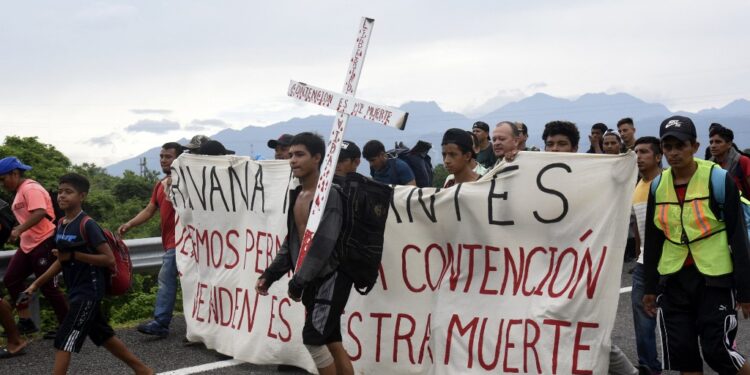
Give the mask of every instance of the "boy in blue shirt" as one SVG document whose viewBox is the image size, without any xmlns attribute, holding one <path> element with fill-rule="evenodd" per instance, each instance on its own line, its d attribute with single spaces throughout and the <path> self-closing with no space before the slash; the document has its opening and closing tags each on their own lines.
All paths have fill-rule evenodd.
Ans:
<svg viewBox="0 0 750 375">
<path fill-rule="evenodd" d="M 370 166 L 371 175 L 373 179 L 384 184 L 397 185 L 411 185 L 416 186 L 415 175 L 407 163 L 397 158 L 389 159 L 386 154 L 384 145 L 380 141 L 372 140 L 365 144 L 361 155 L 369 162 Z"/>
<path fill-rule="evenodd" d="M 118 339 L 101 312 L 101 302 L 105 293 L 105 279 L 109 277 L 108 268 L 115 264 L 115 258 L 100 227 L 82 211 L 81 207 L 90 187 L 89 181 L 83 176 L 73 173 L 62 176 L 59 180 L 58 202 L 61 209 L 65 211 L 65 216 L 58 225 L 55 238 L 56 248 L 53 252 L 58 258 L 44 274 L 34 281 L 25 293 L 31 294 L 62 270 L 67 290 L 70 309 L 57 333 L 54 345 L 57 350 L 55 357 L 54 374 L 67 374 L 72 352 L 79 352 L 87 335 L 98 346 L 103 346 L 115 356 L 134 370 L 136 374 L 153 374 L 154 372 L 129 351 L 122 341 Z"/>
</svg>

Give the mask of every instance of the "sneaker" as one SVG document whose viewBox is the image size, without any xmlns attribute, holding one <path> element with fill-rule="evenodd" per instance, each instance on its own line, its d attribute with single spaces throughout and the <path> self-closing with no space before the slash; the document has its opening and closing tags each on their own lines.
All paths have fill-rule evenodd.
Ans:
<svg viewBox="0 0 750 375">
<path fill-rule="evenodd" d="M 39 330 L 31 319 L 24 319 L 22 318 L 18 320 L 17 327 L 20 334 L 25 335 L 26 335 L 38 332 Z"/>
<path fill-rule="evenodd" d="M 137 331 L 144 334 L 156 336 L 163 338 L 168 336 L 170 330 L 166 327 L 153 320 L 148 322 L 142 323 L 137 326 Z"/>
</svg>

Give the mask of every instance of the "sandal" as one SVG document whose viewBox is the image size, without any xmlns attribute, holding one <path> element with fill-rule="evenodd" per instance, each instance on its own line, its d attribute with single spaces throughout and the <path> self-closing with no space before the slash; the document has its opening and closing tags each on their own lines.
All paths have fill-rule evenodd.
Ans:
<svg viewBox="0 0 750 375">
<path fill-rule="evenodd" d="M 0 359 L 6 359 L 26 354 L 24 349 L 26 347 L 22 348 L 15 353 L 11 353 L 6 347 L 2 347 L 1 349 L 0 347 Z"/>
</svg>

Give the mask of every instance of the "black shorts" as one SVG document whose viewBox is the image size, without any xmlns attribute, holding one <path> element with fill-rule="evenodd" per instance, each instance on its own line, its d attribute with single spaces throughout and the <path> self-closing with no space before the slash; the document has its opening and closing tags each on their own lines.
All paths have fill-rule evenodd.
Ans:
<svg viewBox="0 0 750 375">
<path fill-rule="evenodd" d="M 347 303 L 352 286 L 352 280 L 342 272 L 336 271 L 321 280 L 315 281 L 305 288 L 302 299 L 306 312 L 305 322 L 302 335 L 304 345 L 323 345 L 342 341 L 341 328 L 341 316 Z"/>
<path fill-rule="evenodd" d="M 84 299 L 83 300 L 71 301 L 68 313 L 58 331 L 54 343 L 54 347 L 59 350 L 69 352 L 79 352 L 87 335 L 99 347 L 110 338 L 114 336 L 115 333 L 104 317 L 101 311 L 101 302 L 96 300 Z"/>
<path fill-rule="evenodd" d="M 658 321 L 662 336 L 664 369 L 688 372 L 703 372 L 703 358 L 711 368 L 720 374 L 736 374 L 745 362 L 745 357 L 734 349 L 734 345 L 738 324 L 734 288 L 707 286 L 705 277 L 699 273 L 695 266 L 688 266 L 669 278 L 663 286 L 663 293 L 658 296 L 657 300 L 659 307 Z"/>
</svg>

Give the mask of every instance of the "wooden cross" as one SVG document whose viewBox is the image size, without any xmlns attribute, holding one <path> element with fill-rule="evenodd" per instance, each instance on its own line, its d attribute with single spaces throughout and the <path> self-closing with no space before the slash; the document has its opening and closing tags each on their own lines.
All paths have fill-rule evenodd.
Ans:
<svg viewBox="0 0 750 375">
<path fill-rule="evenodd" d="M 291 81 L 288 90 L 288 95 L 297 99 L 323 106 L 338 111 L 331 131 L 324 160 L 317 184 L 307 224 L 301 244 L 298 258 L 295 269 L 299 270 L 308 251 L 320 223 L 331 187 L 343 137 L 349 116 L 358 117 L 402 130 L 409 114 L 401 110 L 364 101 L 354 97 L 356 90 L 374 22 L 374 19 L 363 17 L 360 23 L 360 27 L 344 84 L 343 93 L 337 93 L 295 81 Z"/>
</svg>

